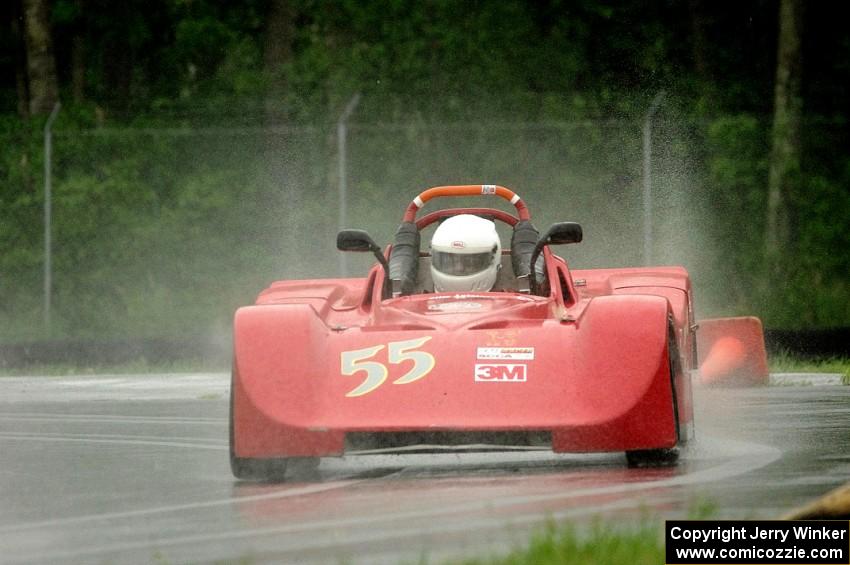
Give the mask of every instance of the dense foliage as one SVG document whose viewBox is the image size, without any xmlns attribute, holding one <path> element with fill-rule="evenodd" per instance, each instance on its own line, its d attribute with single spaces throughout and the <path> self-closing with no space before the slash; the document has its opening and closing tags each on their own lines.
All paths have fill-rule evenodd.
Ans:
<svg viewBox="0 0 850 565">
<path fill-rule="evenodd" d="M 53 0 L 49 19 L 62 110 L 55 124 L 53 171 L 54 217 L 53 336 L 158 335 L 226 331 L 232 311 L 272 278 L 335 275 L 338 271 L 333 239 L 337 214 L 337 117 L 356 91 L 363 97 L 352 118 L 348 141 L 349 220 L 386 242 L 405 202 L 423 186 L 447 182 L 496 182 L 515 187 L 529 202 L 541 225 L 564 218 L 585 224 L 586 243 L 564 252 L 574 266 L 627 265 L 641 261 L 642 124 L 651 99 L 662 89 L 667 93 L 653 124 L 655 262 L 685 264 L 695 277 L 701 315 L 757 314 L 771 327 L 846 325 L 850 315 L 850 141 L 846 100 L 850 98 L 850 37 L 826 4 L 810 3 L 803 19 L 802 154 L 789 204 L 790 239 L 778 267 L 764 260 L 763 249 L 777 44 L 777 2 L 752 0 L 725 5 L 700 1 L 604 2 L 597 0 L 496 1 L 216 0 Z M 0 34 L 0 312 L 3 341 L 42 337 L 43 113 L 27 111 L 23 2 L 12 1 L 0 9 L 13 34 Z M 362 271 L 366 264 L 352 258 L 351 272 Z"/>
</svg>

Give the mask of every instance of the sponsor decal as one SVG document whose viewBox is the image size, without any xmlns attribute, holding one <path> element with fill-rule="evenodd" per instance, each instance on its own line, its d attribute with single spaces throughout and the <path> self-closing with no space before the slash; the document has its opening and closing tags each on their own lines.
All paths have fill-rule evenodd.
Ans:
<svg viewBox="0 0 850 565">
<path fill-rule="evenodd" d="M 484 195 L 492 195 L 496 194 L 496 185 L 482 185 L 481 190 L 481 194 Z"/>
<path fill-rule="evenodd" d="M 477 358 L 480 360 L 534 360 L 534 347 L 477 347 Z"/>
<path fill-rule="evenodd" d="M 451 246 L 452 248 L 459 249 L 464 249 L 465 247 L 465 242 L 458 240 L 454 241 L 452 241 Z"/>
<path fill-rule="evenodd" d="M 527 369 L 525 364 L 475 364 L 475 382 L 525 382 L 527 379 Z"/>
<path fill-rule="evenodd" d="M 485 343 L 492 346 L 512 346 L 516 345 L 519 334 L 518 330 L 488 330 L 486 333 L 488 337 Z"/>
</svg>

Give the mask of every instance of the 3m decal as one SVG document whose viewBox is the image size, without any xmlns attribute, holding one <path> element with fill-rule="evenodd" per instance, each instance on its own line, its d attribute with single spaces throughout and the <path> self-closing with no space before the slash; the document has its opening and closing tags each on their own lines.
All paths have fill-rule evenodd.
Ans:
<svg viewBox="0 0 850 565">
<path fill-rule="evenodd" d="M 475 364 L 475 382 L 525 382 L 527 379 L 526 365 L 522 364 Z"/>
<path fill-rule="evenodd" d="M 345 397 L 358 397 L 372 392 L 385 382 L 389 372 L 386 366 L 379 362 L 366 360 L 374 356 L 386 346 L 377 345 L 372 347 L 356 350 L 341 352 L 341 366 L 340 371 L 343 376 L 350 376 L 360 371 L 366 372 L 366 376 L 361 384 L 347 393 Z M 393 384 L 409 384 L 422 378 L 432 371 L 435 365 L 435 358 L 430 353 L 416 350 L 432 338 L 428 336 L 423 338 L 387 343 L 389 364 L 400 364 L 406 361 L 413 361 L 413 367 L 405 374 L 393 381 Z"/>
<path fill-rule="evenodd" d="M 496 185 L 482 185 L 481 188 L 481 194 L 484 195 L 493 195 L 497 193 Z"/>
<path fill-rule="evenodd" d="M 534 347 L 477 347 L 477 358 L 481 360 L 534 360 Z"/>
</svg>

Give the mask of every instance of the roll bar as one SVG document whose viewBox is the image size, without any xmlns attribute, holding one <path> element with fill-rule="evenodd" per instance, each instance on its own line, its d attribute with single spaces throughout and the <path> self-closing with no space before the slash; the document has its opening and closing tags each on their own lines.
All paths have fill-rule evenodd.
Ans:
<svg viewBox="0 0 850 565">
<path fill-rule="evenodd" d="M 502 186 L 486 185 L 455 185 L 432 187 L 419 194 L 410 204 L 406 210 L 403 221 L 408 222 L 414 222 L 417 212 L 430 200 L 438 197 L 495 195 L 501 197 L 515 206 L 520 220 L 530 220 L 530 214 L 524 203 L 518 195 L 511 190 Z"/>
<path fill-rule="evenodd" d="M 480 216 L 489 219 L 497 219 L 513 227 L 519 222 L 518 218 L 505 211 L 489 208 L 454 208 L 433 211 L 416 219 L 415 224 L 420 231 L 436 222 L 452 216 L 463 214 L 468 214 Z"/>
</svg>

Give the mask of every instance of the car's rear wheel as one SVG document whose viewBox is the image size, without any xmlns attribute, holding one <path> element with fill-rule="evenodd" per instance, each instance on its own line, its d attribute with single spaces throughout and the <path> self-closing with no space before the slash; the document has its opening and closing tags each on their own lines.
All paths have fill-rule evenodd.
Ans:
<svg viewBox="0 0 850 565">
<path fill-rule="evenodd" d="M 230 465 L 233 475 L 237 478 L 245 480 L 264 481 L 282 481 L 288 478 L 295 479 L 310 478 L 315 474 L 320 462 L 318 457 L 252 458 L 243 458 L 235 455 L 235 430 L 234 421 L 233 378 L 231 385 L 229 424 L 229 443 Z"/>
</svg>

